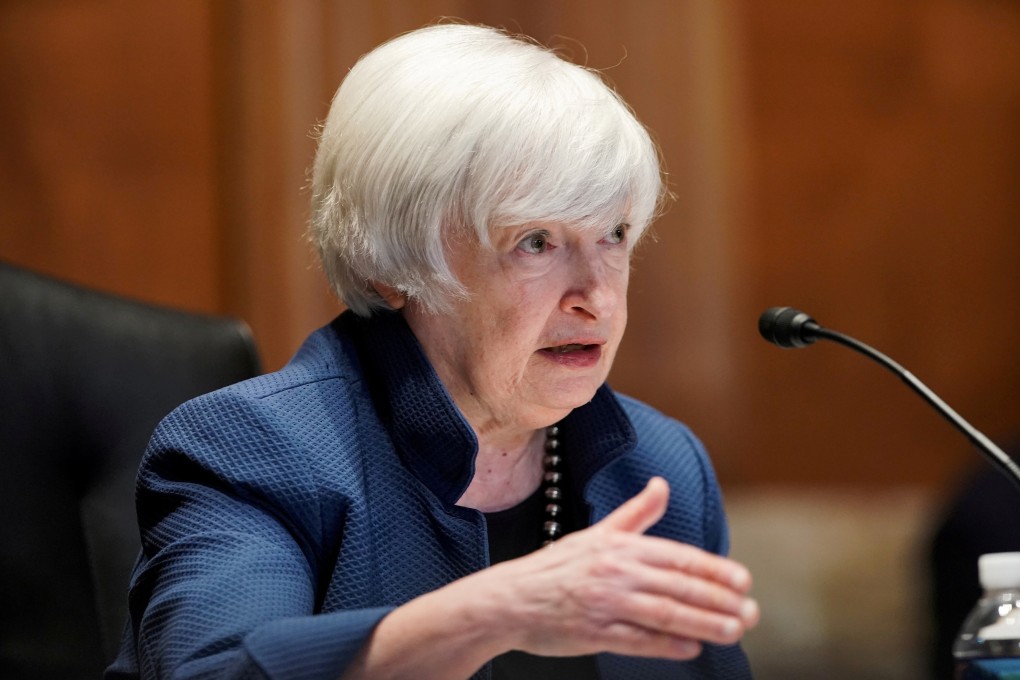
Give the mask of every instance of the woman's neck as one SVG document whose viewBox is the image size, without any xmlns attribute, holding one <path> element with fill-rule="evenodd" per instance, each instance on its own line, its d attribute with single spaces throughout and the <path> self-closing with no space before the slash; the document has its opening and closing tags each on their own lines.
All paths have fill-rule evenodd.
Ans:
<svg viewBox="0 0 1020 680">
<path fill-rule="evenodd" d="M 492 437 L 479 436 L 479 447 L 476 459 L 474 476 L 457 504 L 486 512 L 493 512 L 513 507 L 527 498 L 540 486 L 542 479 L 545 436 L 544 430 L 535 430 L 518 439 L 516 445 L 510 441 L 493 441 Z"/>
</svg>

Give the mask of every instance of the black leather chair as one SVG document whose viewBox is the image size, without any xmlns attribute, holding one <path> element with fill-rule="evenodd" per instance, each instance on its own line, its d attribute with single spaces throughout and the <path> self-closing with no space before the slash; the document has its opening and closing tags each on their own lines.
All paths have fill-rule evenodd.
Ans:
<svg viewBox="0 0 1020 680">
<path fill-rule="evenodd" d="M 186 399 L 257 374 L 258 361 L 249 330 L 238 321 L 170 310 L 80 288 L 0 262 L 0 679 L 97 678 L 115 655 L 127 610 L 127 581 L 139 548 L 134 508 L 134 481 L 139 459 L 157 422 Z"/>
</svg>

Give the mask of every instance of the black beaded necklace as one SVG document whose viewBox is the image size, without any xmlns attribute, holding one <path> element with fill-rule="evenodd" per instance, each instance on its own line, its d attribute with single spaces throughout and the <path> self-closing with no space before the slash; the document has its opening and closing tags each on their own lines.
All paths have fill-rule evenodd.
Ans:
<svg viewBox="0 0 1020 680">
<path fill-rule="evenodd" d="M 563 528 L 560 517 L 563 512 L 563 492 L 561 486 L 563 479 L 562 457 L 559 452 L 560 443 L 559 438 L 560 430 L 557 424 L 546 428 L 543 487 L 546 502 L 542 530 L 542 546 L 548 546 L 563 534 Z"/>
</svg>

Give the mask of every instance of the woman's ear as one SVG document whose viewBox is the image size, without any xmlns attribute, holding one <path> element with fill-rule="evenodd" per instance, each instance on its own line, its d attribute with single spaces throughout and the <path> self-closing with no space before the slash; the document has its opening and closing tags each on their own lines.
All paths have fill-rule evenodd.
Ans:
<svg viewBox="0 0 1020 680">
<path fill-rule="evenodd" d="M 399 310 L 406 304 L 407 300 L 406 296 L 395 288 L 383 283 L 373 281 L 371 284 L 373 288 L 389 305 L 394 310 Z"/>
</svg>

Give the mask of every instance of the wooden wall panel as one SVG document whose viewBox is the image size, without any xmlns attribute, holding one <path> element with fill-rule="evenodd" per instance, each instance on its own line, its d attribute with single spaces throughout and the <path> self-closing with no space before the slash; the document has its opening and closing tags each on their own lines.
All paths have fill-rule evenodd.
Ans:
<svg viewBox="0 0 1020 680">
<path fill-rule="evenodd" d="M 305 172 L 314 151 L 313 128 L 324 112 L 320 78 L 323 35 L 317 2 L 236 2 L 217 3 L 215 17 L 218 77 L 217 104 L 220 152 L 221 222 L 228 253 L 224 263 L 227 308 L 251 324 L 267 369 L 279 369 L 307 334 L 333 316 L 337 306 L 327 294 L 304 233 L 308 213 Z"/>
<path fill-rule="evenodd" d="M 164 3 L 137 3 L 130 0 L 107 0 L 91 2 L 6 2 L 0 8 L 0 258 L 111 291 L 196 310 L 214 311 L 220 308 L 219 241 L 217 232 L 211 42 L 208 6 L 199 0 Z"/>
</svg>

